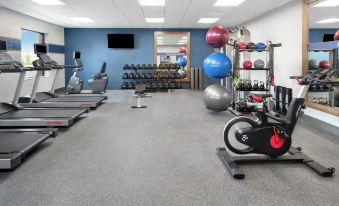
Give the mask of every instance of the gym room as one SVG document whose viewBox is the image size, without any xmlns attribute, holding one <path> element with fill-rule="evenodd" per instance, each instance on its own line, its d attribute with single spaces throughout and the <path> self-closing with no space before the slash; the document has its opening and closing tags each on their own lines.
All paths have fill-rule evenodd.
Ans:
<svg viewBox="0 0 339 206">
<path fill-rule="evenodd" d="M 304 205 L 339 205 L 339 181 L 338 177 L 339 155 L 339 0 L 101 0 L 0 0 L 0 206 L 75 206 L 94 205 L 98 206 L 221 205 L 229 206 Z"/>
</svg>

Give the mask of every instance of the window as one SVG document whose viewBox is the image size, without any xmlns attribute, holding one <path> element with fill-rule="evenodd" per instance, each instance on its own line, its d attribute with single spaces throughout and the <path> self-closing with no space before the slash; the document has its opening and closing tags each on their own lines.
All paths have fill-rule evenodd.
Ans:
<svg viewBox="0 0 339 206">
<path fill-rule="evenodd" d="M 34 53 L 34 44 L 37 43 L 44 44 L 44 34 L 42 33 L 37 32 L 24 29 L 22 29 L 21 42 L 21 60 L 22 64 L 26 67 L 33 67 L 32 62 L 37 59 L 36 53 L 35 55 Z M 26 73 L 26 78 L 31 78 L 35 76 L 36 72 L 30 71 Z"/>
</svg>

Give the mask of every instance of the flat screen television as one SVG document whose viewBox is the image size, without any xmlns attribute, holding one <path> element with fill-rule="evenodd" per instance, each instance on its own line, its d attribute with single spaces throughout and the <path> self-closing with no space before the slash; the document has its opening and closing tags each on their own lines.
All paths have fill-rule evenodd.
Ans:
<svg viewBox="0 0 339 206">
<path fill-rule="evenodd" d="M 323 42 L 334 41 L 334 34 L 324 34 L 323 38 Z"/>
<path fill-rule="evenodd" d="M 134 34 L 108 34 L 108 48 L 134 48 Z"/>
<path fill-rule="evenodd" d="M 6 41 L 1 41 L 0 39 L 0 51 L 6 51 L 7 50 L 6 45 Z"/>
<path fill-rule="evenodd" d="M 34 44 L 34 50 L 35 54 L 47 54 L 47 47 L 46 45 L 38 44 Z"/>
</svg>

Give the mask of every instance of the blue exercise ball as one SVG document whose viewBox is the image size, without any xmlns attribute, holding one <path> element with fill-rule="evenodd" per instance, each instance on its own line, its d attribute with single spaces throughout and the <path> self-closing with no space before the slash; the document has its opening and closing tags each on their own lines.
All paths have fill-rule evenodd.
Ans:
<svg viewBox="0 0 339 206">
<path fill-rule="evenodd" d="M 260 42 L 259 41 L 256 45 L 256 50 L 259 51 L 264 51 L 266 49 L 266 45 L 264 43 Z"/>
<path fill-rule="evenodd" d="M 187 59 L 184 57 L 179 57 L 177 60 L 177 64 L 181 67 L 185 67 L 187 64 Z"/>
<path fill-rule="evenodd" d="M 231 61 L 225 54 L 221 53 L 211 53 L 213 54 L 208 55 L 204 61 L 203 68 L 204 71 L 207 76 L 214 78 L 223 78 L 231 75 L 232 65 Z"/>
</svg>

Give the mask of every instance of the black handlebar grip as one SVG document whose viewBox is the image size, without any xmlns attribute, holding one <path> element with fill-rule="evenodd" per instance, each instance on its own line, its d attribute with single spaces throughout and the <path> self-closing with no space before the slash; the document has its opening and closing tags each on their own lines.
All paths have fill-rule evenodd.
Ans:
<svg viewBox="0 0 339 206">
<path fill-rule="evenodd" d="M 283 45 L 280 43 L 276 43 L 278 44 L 271 44 L 272 47 L 281 47 Z"/>
<path fill-rule="evenodd" d="M 299 76 L 291 76 L 288 78 L 293 79 L 299 79 L 303 77 Z"/>
</svg>

